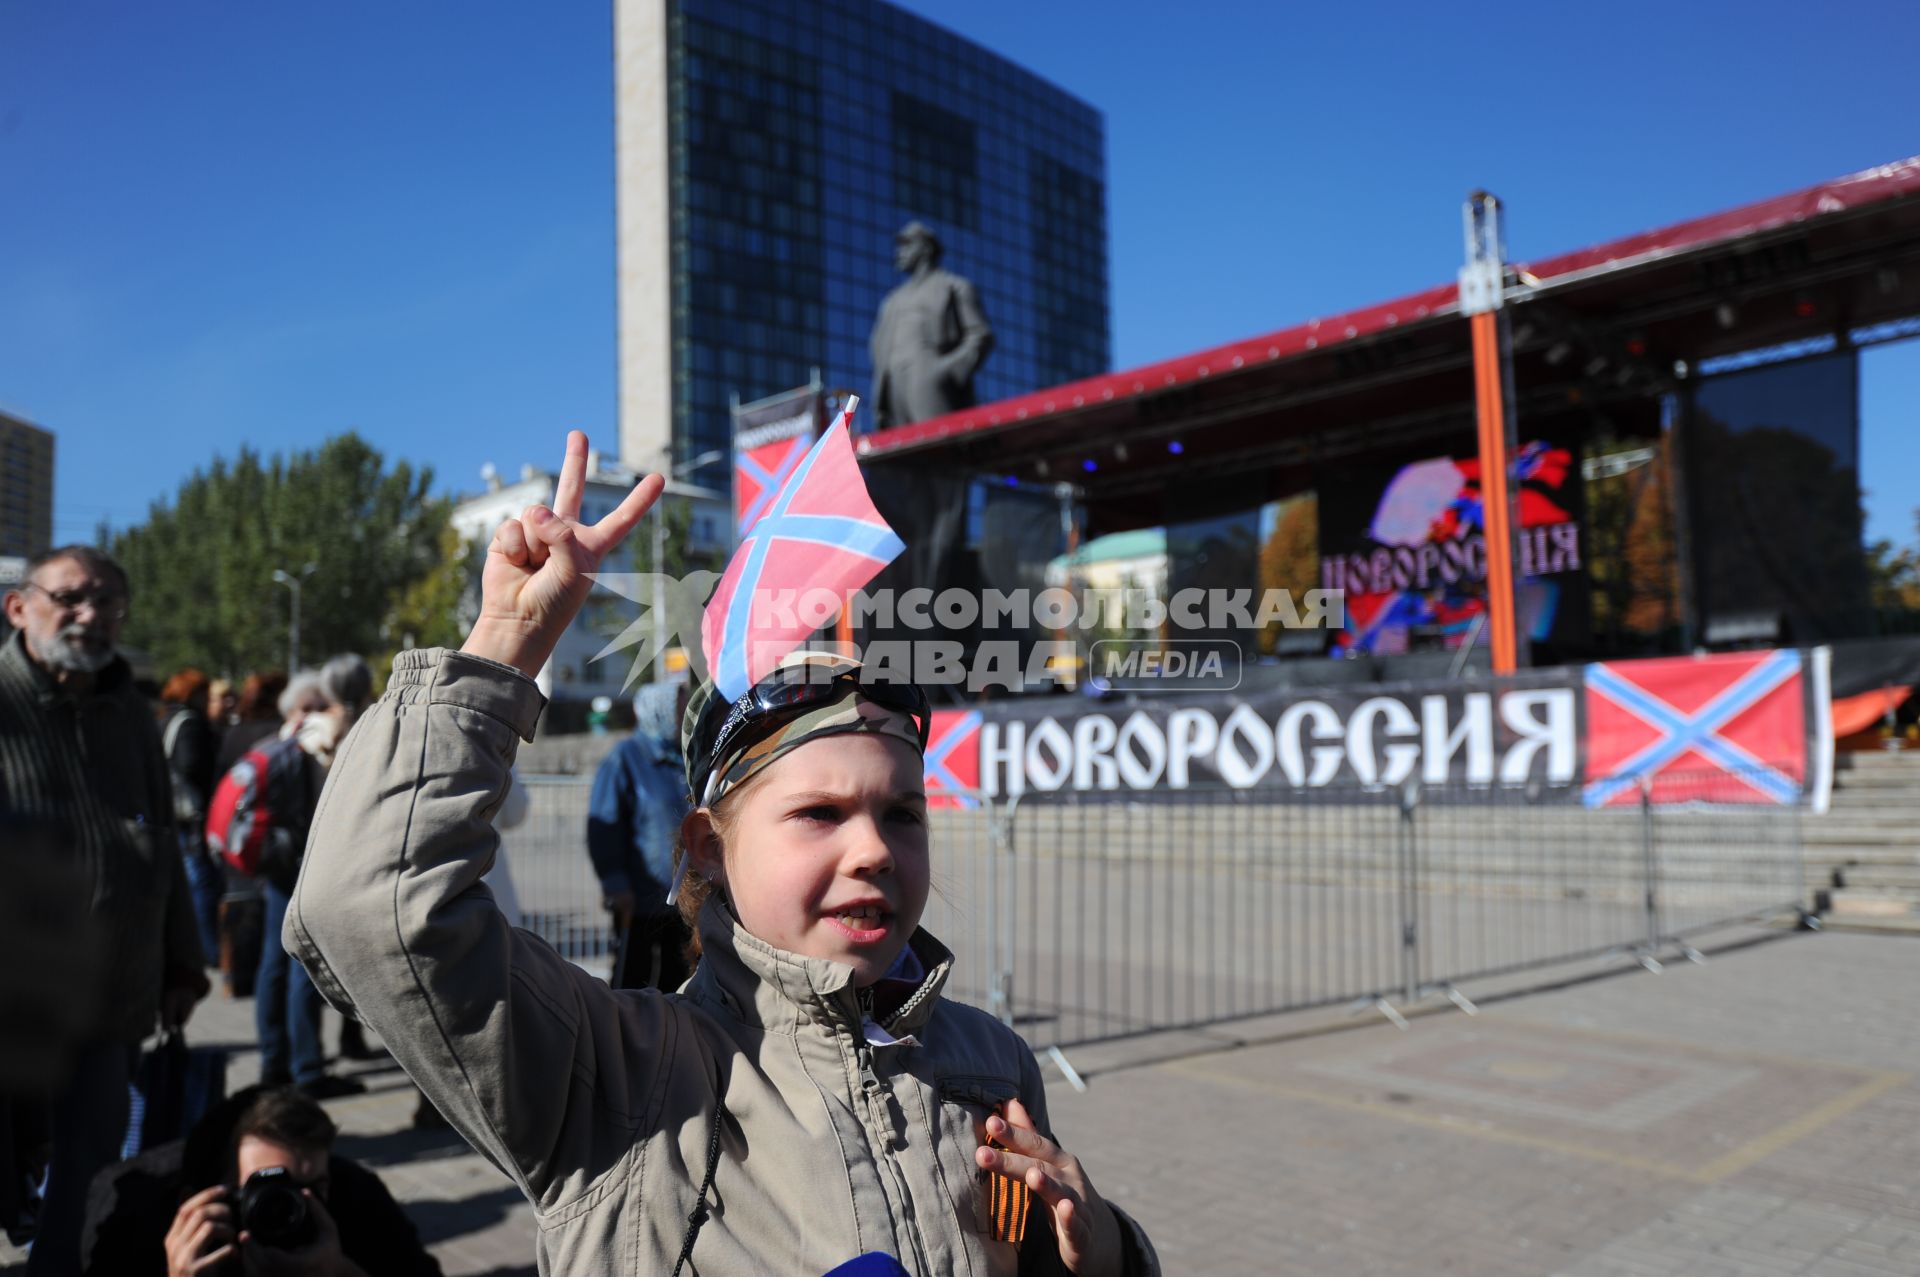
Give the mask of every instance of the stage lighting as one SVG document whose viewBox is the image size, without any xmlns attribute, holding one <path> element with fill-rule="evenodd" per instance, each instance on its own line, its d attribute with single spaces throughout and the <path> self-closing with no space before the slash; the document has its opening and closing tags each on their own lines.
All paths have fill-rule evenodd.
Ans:
<svg viewBox="0 0 1920 1277">
<path fill-rule="evenodd" d="M 1730 330 L 1736 325 L 1738 314 L 1736 307 L 1730 303 L 1722 302 L 1715 307 L 1714 313 L 1715 319 L 1720 328 L 1724 330 Z"/>
<path fill-rule="evenodd" d="M 1168 443 L 1167 448 L 1169 453 L 1175 455 L 1179 455 L 1183 453 L 1184 449 L 1183 444 L 1177 440 L 1173 440 Z"/>
<path fill-rule="evenodd" d="M 1035 467 L 1036 474 L 1043 479 L 1048 476 L 1050 467 L 1048 462 L 1044 459 L 1036 462 Z"/>
<path fill-rule="evenodd" d="M 1089 458 L 1082 461 L 1082 469 L 1089 473 L 1097 471 L 1098 465 L 1094 459 Z"/>
<path fill-rule="evenodd" d="M 1545 354 L 1545 359 L 1550 366 L 1557 366 L 1563 363 L 1573 351 L 1570 344 L 1564 340 L 1556 342 L 1548 348 Z"/>
<path fill-rule="evenodd" d="M 1595 354 L 1583 367 L 1583 374 L 1588 377 L 1595 377 L 1607 367 L 1609 362 L 1605 356 Z"/>
<path fill-rule="evenodd" d="M 1626 346 L 1628 353 L 1636 357 L 1644 355 L 1647 349 L 1645 339 L 1637 335 L 1628 339 Z"/>
<path fill-rule="evenodd" d="M 1116 460 L 1120 462 L 1124 462 L 1128 460 L 1129 453 L 1125 442 L 1117 443 L 1114 449 L 1114 455 Z"/>
<path fill-rule="evenodd" d="M 1812 299 L 1802 298 L 1796 301 L 1794 307 L 1795 315 L 1802 318 L 1811 318 L 1817 313 L 1817 305 Z"/>
</svg>

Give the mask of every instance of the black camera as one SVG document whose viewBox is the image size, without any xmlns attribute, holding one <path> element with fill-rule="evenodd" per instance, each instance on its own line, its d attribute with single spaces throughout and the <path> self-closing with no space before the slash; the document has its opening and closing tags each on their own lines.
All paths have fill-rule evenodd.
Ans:
<svg viewBox="0 0 1920 1277">
<path fill-rule="evenodd" d="M 316 1224 L 301 1186 L 286 1167 L 269 1167 L 253 1172 L 242 1186 L 239 1207 L 240 1227 L 263 1245 L 281 1250 L 297 1250 L 309 1244 L 316 1236 Z"/>
</svg>

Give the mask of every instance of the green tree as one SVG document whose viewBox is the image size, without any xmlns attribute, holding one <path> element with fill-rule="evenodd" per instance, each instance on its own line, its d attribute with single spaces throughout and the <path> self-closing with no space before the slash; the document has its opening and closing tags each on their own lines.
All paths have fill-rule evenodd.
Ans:
<svg viewBox="0 0 1920 1277">
<path fill-rule="evenodd" d="M 486 553 L 486 541 L 465 542 L 450 524 L 441 530 L 437 561 L 421 576 L 399 593 L 383 626 L 384 644 L 369 657 L 378 689 L 384 689 L 396 650 L 431 647 L 459 647 L 479 614 L 479 584 Z"/>
<path fill-rule="evenodd" d="M 428 496 L 432 472 L 400 460 L 389 467 L 380 453 L 352 432 L 329 439 L 317 449 L 265 460 L 251 448 L 193 474 L 170 500 L 155 503 L 146 522 L 115 535 L 110 549 L 131 574 L 135 603 L 125 631 L 127 644 L 148 651 L 162 672 L 189 664 L 230 676 L 286 664 L 291 591 L 272 578 L 276 568 L 297 576 L 311 562 L 301 596 L 300 656 L 309 665 L 341 650 L 376 655 L 398 644 L 401 600 L 445 564 L 450 502 Z M 423 596 L 407 604 L 416 611 L 432 602 Z"/>
<path fill-rule="evenodd" d="M 1920 550 L 1896 547 L 1890 540 L 1882 539 L 1874 542 L 1867 548 L 1873 606 L 1881 612 L 1920 613 Z"/>
</svg>

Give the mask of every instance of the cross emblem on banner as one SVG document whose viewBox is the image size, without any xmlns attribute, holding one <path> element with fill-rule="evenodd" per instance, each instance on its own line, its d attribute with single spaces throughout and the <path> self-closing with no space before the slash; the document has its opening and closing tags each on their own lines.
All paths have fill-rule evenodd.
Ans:
<svg viewBox="0 0 1920 1277">
<path fill-rule="evenodd" d="M 1787 806 L 1799 801 L 1803 782 L 1730 737 L 1728 730 L 1735 721 L 1800 677 L 1803 663 L 1797 650 L 1770 652 L 1690 712 L 1677 707 L 1667 699 L 1630 678 L 1623 672 L 1657 662 L 1630 662 L 1619 665 L 1591 664 L 1584 668 L 1590 723 L 1602 702 L 1654 732 L 1654 739 L 1614 761 L 1589 758 L 1589 769 L 1601 772 L 1586 784 L 1583 797 L 1588 806 L 1604 806 L 1635 790 L 1643 777 L 1652 779 L 1695 754 L 1770 800 Z"/>
<path fill-rule="evenodd" d="M 804 434 L 787 441 L 779 461 L 769 470 L 755 459 L 755 454 L 770 452 L 778 445 L 738 452 L 736 460 L 740 473 L 758 486 L 758 490 L 739 516 L 737 534 L 744 538 L 778 494 L 781 488 L 807 453 L 810 441 Z"/>
<path fill-rule="evenodd" d="M 967 808 L 977 807 L 980 801 L 971 791 L 978 788 L 977 734 L 984 719 L 979 711 L 935 711 L 924 759 L 923 773 L 929 790 L 929 799 L 943 799 Z M 969 771 L 976 774 L 970 778 L 961 773 Z"/>
</svg>

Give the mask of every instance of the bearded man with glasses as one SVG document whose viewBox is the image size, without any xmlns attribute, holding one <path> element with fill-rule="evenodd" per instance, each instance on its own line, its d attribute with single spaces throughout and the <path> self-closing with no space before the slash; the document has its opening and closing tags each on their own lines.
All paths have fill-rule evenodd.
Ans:
<svg viewBox="0 0 1920 1277">
<path fill-rule="evenodd" d="M 71 544 L 30 559 L 24 583 L 4 596 L 5 614 L 14 631 L 0 650 L 0 812 L 60 830 L 62 849 L 84 872 L 101 945 L 98 983 L 75 991 L 97 1009 L 73 1056 L 64 1092 L 50 1098 L 52 1160 L 28 1272 L 74 1273 L 88 1184 L 98 1169 L 117 1160 L 128 1117 L 128 1080 L 141 1043 L 156 1026 L 180 1027 L 209 988 L 175 832 L 170 779 L 153 716 L 116 647 L 131 599 L 124 570 L 93 547 Z"/>
</svg>

